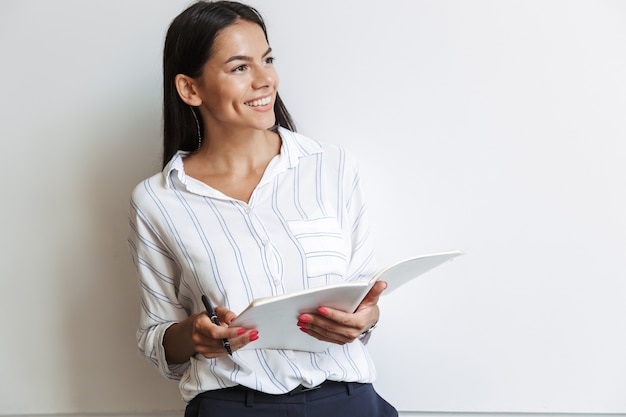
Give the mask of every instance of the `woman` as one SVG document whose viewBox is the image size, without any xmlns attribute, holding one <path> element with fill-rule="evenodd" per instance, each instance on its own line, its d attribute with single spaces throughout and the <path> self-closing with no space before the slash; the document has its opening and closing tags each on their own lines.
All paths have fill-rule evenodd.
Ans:
<svg viewBox="0 0 626 417">
<path fill-rule="evenodd" d="M 186 416 L 274 416 L 278 415 L 339 416 L 397 416 L 395 409 L 377 395 L 370 384 L 377 375 L 364 343 L 379 319 L 378 298 L 387 284 L 378 282 L 353 314 L 321 306 L 316 314 L 301 314 L 293 323 L 310 336 L 331 343 L 324 353 L 254 348 L 254 341 L 264 336 L 255 330 L 228 326 L 253 299 L 339 282 L 370 278 L 375 271 L 365 205 L 354 160 L 339 147 L 320 144 L 294 132 L 293 123 L 277 92 L 278 81 L 264 23 L 255 9 L 237 2 L 196 2 L 174 19 L 167 33 L 164 52 L 164 171 L 140 183 L 132 193 L 130 217 L 130 247 L 140 280 L 142 311 L 138 338 L 140 351 L 168 378 L 180 380 L 180 390 L 187 405 Z M 200 297 L 207 295 L 222 325 L 211 322 Z M 232 355 L 225 349 L 224 341 L 228 341 Z"/>
</svg>

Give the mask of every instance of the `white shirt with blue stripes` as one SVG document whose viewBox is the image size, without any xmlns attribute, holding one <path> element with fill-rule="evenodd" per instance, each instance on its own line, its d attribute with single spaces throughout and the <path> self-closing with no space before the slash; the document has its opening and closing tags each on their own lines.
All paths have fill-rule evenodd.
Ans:
<svg viewBox="0 0 626 417">
<path fill-rule="evenodd" d="M 129 246 L 139 277 L 141 300 L 140 325 L 137 334 L 139 350 L 169 379 L 180 379 L 180 389 L 184 400 L 189 401 L 199 393 L 239 384 L 272 394 L 286 393 L 299 385 L 314 386 L 326 380 L 361 382 L 373 382 L 377 372 L 364 345 L 359 340 L 342 346 L 333 344 L 324 352 L 316 353 L 298 351 L 254 349 L 237 351 L 232 355 L 209 360 L 198 353 L 183 365 L 167 365 L 162 340 L 167 327 L 203 309 L 201 294 L 207 294 L 214 306 L 223 305 L 236 313 L 241 311 L 255 298 L 282 294 L 343 281 L 370 279 L 376 268 L 365 203 L 355 160 L 339 146 L 318 143 L 299 134 L 280 128 L 282 143 L 280 153 L 271 161 L 248 203 L 233 199 L 184 173 L 184 152 L 179 152 L 162 171 L 139 184 L 132 193 L 129 219 L 130 223 Z"/>
</svg>

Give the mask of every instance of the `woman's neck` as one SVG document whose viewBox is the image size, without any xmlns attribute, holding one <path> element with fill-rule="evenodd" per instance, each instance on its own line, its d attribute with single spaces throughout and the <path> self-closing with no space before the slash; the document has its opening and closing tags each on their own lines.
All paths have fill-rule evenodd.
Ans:
<svg viewBox="0 0 626 417">
<path fill-rule="evenodd" d="M 247 202 L 263 175 L 270 161 L 280 153 L 281 141 L 280 136 L 276 133 L 268 130 L 259 132 L 255 130 L 246 135 L 217 136 L 213 133 L 204 140 L 200 149 L 187 157 L 184 162 L 186 174 L 209 185 L 225 194 L 237 199 Z"/>
</svg>

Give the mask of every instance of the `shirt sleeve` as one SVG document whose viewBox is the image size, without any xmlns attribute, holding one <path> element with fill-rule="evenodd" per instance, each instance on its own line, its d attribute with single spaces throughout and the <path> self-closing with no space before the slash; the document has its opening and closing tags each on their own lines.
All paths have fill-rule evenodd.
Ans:
<svg viewBox="0 0 626 417">
<path fill-rule="evenodd" d="M 180 269 L 163 240 L 151 223 L 145 211 L 141 209 L 134 197 L 131 201 L 129 213 L 129 237 L 128 241 L 131 255 L 138 274 L 140 297 L 140 321 L 137 333 L 138 349 L 166 378 L 179 380 L 190 363 L 170 365 L 166 362 L 163 338 L 168 327 L 187 318 L 188 313 L 177 299 L 178 287 L 180 280 Z"/>
<path fill-rule="evenodd" d="M 345 156 L 345 177 L 344 182 L 346 201 L 346 227 L 349 227 L 349 233 L 351 241 L 351 250 L 347 276 L 349 281 L 364 280 L 371 278 L 376 272 L 377 267 L 374 252 L 374 240 L 371 231 L 370 222 L 366 200 L 365 192 L 362 185 L 357 160 L 348 153 Z"/>
</svg>

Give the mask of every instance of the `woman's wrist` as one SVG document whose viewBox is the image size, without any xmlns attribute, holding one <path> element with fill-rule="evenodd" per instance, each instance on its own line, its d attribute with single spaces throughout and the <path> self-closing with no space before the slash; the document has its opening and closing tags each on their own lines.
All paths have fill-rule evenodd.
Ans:
<svg viewBox="0 0 626 417">
<path fill-rule="evenodd" d="M 378 323 L 378 319 L 373 325 L 366 330 L 362 332 L 360 336 L 357 338 L 362 339 L 370 335 L 373 330 L 377 327 L 379 322 Z"/>
<path fill-rule="evenodd" d="M 165 349 L 166 359 L 169 365 L 181 364 L 189 361 L 189 358 L 195 354 L 195 347 L 193 341 L 193 328 L 194 316 L 190 316 L 190 317 L 181 322 L 172 324 L 165 332 L 163 339 L 163 345 Z"/>
</svg>

